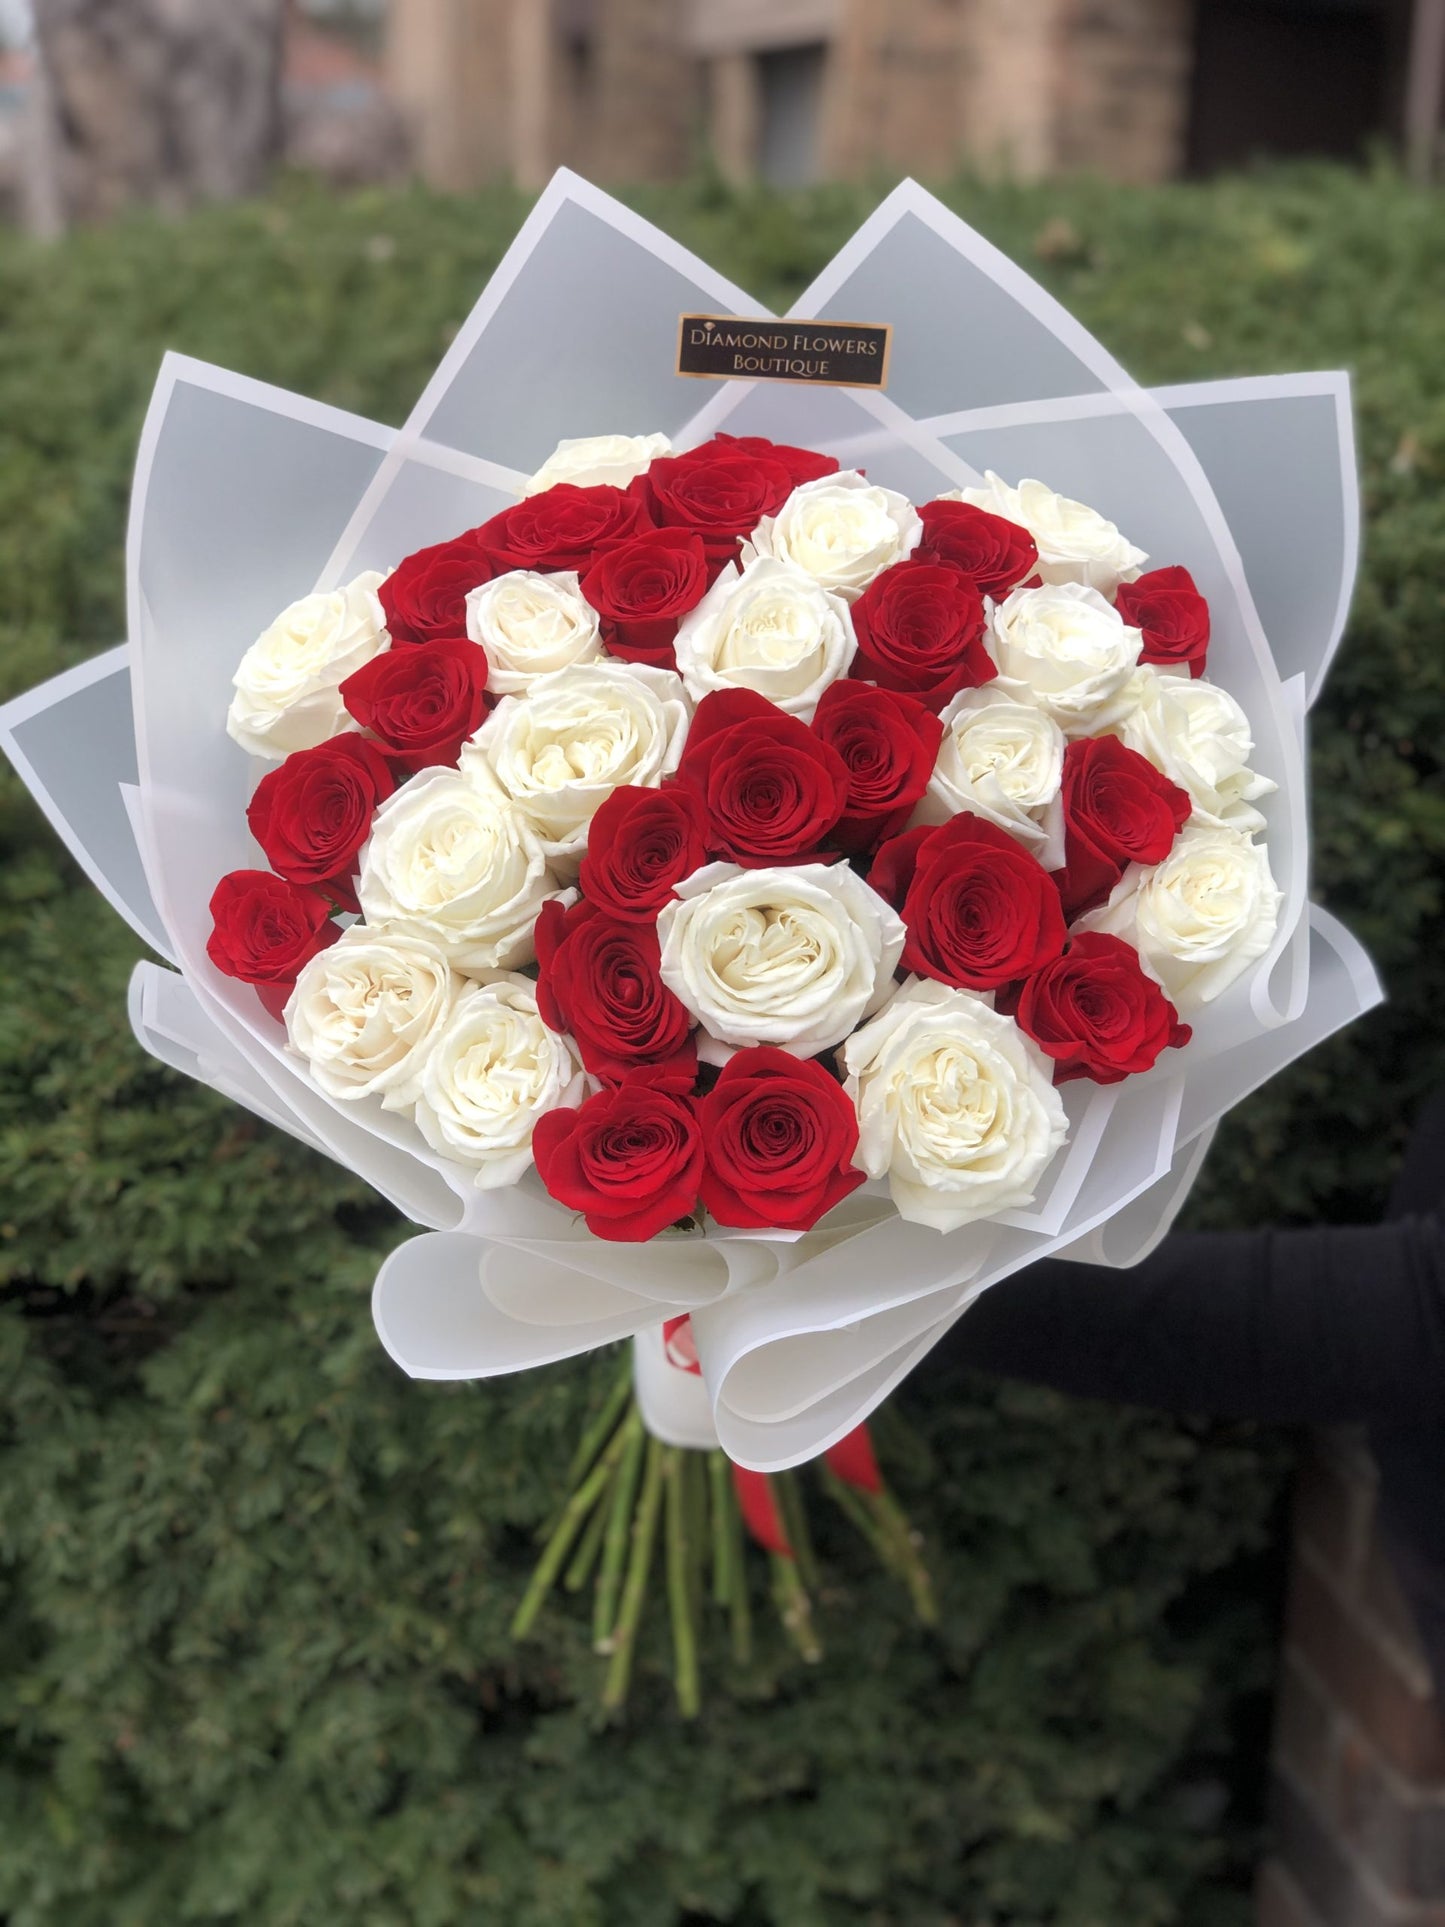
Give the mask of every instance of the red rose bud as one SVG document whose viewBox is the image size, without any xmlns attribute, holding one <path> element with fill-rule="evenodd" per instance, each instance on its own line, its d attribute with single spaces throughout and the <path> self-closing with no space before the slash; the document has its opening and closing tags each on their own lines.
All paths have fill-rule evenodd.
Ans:
<svg viewBox="0 0 1445 1927">
<path fill-rule="evenodd" d="M 675 670 L 674 642 L 680 620 L 700 603 L 710 584 L 707 551 L 701 536 L 684 529 L 650 529 L 604 552 L 586 570 L 580 581 L 581 594 L 600 616 L 603 642 L 609 653 L 624 660 Z"/>
<path fill-rule="evenodd" d="M 1065 835 L 1065 867 L 1057 879 L 1069 921 L 1108 896 L 1130 862 L 1153 865 L 1163 861 L 1192 810 L 1191 797 L 1138 753 L 1111 736 L 1073 741 L 1065 750 L 1061 795 Z"/>
<path fill-rule="evenodd" d="M 736 437 L 720 431 L 707 446 L 718 447 L 728 452 L 752 456 L 781 465 L 789 475 L 792 489 L 840 470 L 837 459 L 800 446 L 778 443 L 761 436 Z"/>
<path fill-rule="evenodd" d="M 1085 1077 L 1106 1085 L 1149 1069 L 1165 1048 L 1185 1045 L 1192 1036 L 1157 983 L 1145 975 L 1134 948 L 1116 936 L 1083 932 L 1072 939 L 1066 953 L 1029 978 L 1022 987 L 1015 1014 L 1019 1026 L 1055 1061 L 1055 1084 Z"/>
<path fill-rule="evenodd" d="M 585 570 L 598 552 L 615 546 L 651 526 L 644 506 L 635 495 L 610 485 L 583 487 L 563 483 L 501 511 L 476 532 L 477 540 L 494 560 L 493 574 L 519 569 L 545 572 Z"/>
<path fill-rule="evenodd" d="M 247 809 L 247 823 L 275 872 L 293 883 L 326 888 L 349 908 L 357 907 L 350 882 L 375 809 L 396 787 L 392 769 L 380 748 L 357 734 L 346 733 L 316 747 L 298 751 L 261 779 Z"/>
<path fill-rule="evenodd" d="M 981 592 L 999 601 L 1034 571 L 1038 558 L 1037 543 L 1026 529 L 1000 516 L 967 503 L 943 500 L 924 504 L 919 511 L 923 524 L 923 535 L 916 556 L 953 564 L 970 576 Z"/>
<path fill-rule="evenodd" d="M 701 1202 L 721 1226 L 806 1231 L 864 1180 L 865 1174 L 851 1166 L 859 1136 L 856 1112 L 840 1086 L 822 1065 L 766 1045 L 736 1052 L 699 1106 L 707 1157 L 701 1184 Z"/>
<path fill-rule="evenodd" d="M 649 1081 L 689 1093 L 697 1076 L 697 1058 L 690 1012 L 661 980 L 659 943 L 655 926 L 612 918 L 595 905 L 584 901 L 566 910 L 555 900 L 544 904 L 534 931 L 538 967 L 538 1008 L 547 1027 L 575 1038 L 585 1069 L 608 1083 L 620 1083 L 645 1070 Z"/>
<path fill-rule="evenodd" d="M 832 842 L 851 855 L 867 851 L 900 829 L 927 789 L 944 729 L 937 715 L 915 698 L 853 681 L 831 683 L 819 700 L 812 725 L 816 734 L 838 752 L 848 772 L 849 794 L 845 812 L 831 833 Z"/>
<path fill-rule="evenodd" d="M 693 787 L 705 803 L 709 851 L 748 868 L 800 862 L 816 855 L 848 805 L 848 772 L 839 754 L 797 718 L 784 713 L 756 692 L 738 689 L 712 692 L 697 707 L 677 775 L 678 782 Z"/>
<path fill-rule="evenodd" d="M 738 540 L 751 532 L 764 516 L 775 514 L 796 485 L 789 467 L 766 452 L 750 452 L 729 437 L 718 437 L 681 456 L 657 459 L 630 486 L 643 500 L 657 526 L 691 530 L 704 538 L 711 563 L 718 564 L 733 558 Z"/>
<path fill-rule="evenodd" d="M 209 901 L 213 925 L 206 952 L 214 966 L 223 973 L 256 987 L 265 1008 L 278 1017 L 304 964 L 342 935 L 340 926 L 331 920 L 331 903 L 321 892 L 299 887 L 263 870 L 240 870 L 222 877 Z"/>
<path fill-rule="evenodd" d="M 936 712 L 962 688 L 978 686 L 995 678 L 997 668 L 984 645 L 985 613 L 982 594 L 975 583 L 952 564 L 910 559 L 882 571 L 853 605 L 852 618 L 859 647 L 850 671 L 852 678 L 915 695 Z"/>
<path fill-rule="evenodd" d="M 470 590 L 489 580 L 498 571 L 478 544 L 479 531 L 472 531 L 453 539 L 418 551 L 406 557 L 379 586 L 378 593 L 393 643 L 421 643 L 437 638 L 454 638 L 466 633 L 466 596 Z"/>
<path fill-rule="evenodd" d="M 533 1150 L 538 1172 L 548 1193 L 572 1211 L 580 1212 L 594 1236 L 613 1241 L 644 1241 L 691 1214 L 696 1208 L 704 1161 L 702 1133 L 693 1101 L 649 1085 L 629 1084 L 605 1090 L 576 1108 L 545 1112 L 534 1129 Z"/>
<path fill-rule="evenodd" d="M 871 887 L 901 915 L 915 872 L 920 852 L 939 826 L 923 825 L 896 834 L 880 846 L 869 869 L 867 879 Z"/>
<path fill-rule="evenodd" d="M 1133 582 L 1120 584 L 1115 600 L 1115 609 L 1127 624 L 1142 630 L 1141 663 L 1188 668 L 1193 678 L 1203 675 L 1210 638 L 1210 616 L 1208 602 L 1198 591 L 1189 571 L 1180 565 L 1150 570 Z"/>
<path fill-rule="evenodd" d="M 623 786 L 613 791 L 592 818 L 578 880 L 585 899 L 615 917 L 650 922 L 673 896 L 675 886 L 707 862 L 706 815 L 701 796 L 688 785 L 674 783 L 660 789 Z"/>
<path fill-rule="evenodd" d="M 953 985 L 976 990 L 992 990 L 1033 973 L 1062 953 L 1066 929 L 1057 884 L 1030 853 L 993 824 L 965 812 L 935 830 L 920 847 L 902 914 L 908 932 L 901 967 Z"/>
<path fill-rule="evenodd" d="M 450 637 L 379 654 L 340 685 L 340 693 L 350 715 L 412 773 L 430 764 L 457 764 L 463 742 L 479 727 L 486 710 L 487 656 L 482 648 L 463 637 Z"/>
</svg>

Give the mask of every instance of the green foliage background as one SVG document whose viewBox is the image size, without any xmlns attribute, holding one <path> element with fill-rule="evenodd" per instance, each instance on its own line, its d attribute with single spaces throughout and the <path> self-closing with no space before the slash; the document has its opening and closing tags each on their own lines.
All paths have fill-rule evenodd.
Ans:
<svg viewBox="0 0 1445 1927">
<path fill-rule="evenodd" d="M 1269 1578 L 1288 1443 L 1267 1433 L 1146 1418 L 923 1369 L 896 1402 L 909 1422 L 891 1460 L 938 1571 L 945 1630 L 925 1640 L 888 1584 L 820 1514 L 831 1580 L 825 1663 L 805 1674 L 770 1648 L 686 1730 L 672 1712 L 661 1640 L 649 1645 L 626 1728 L 599 1734 L 585 1711 L 594 1668 L 580 1625 L 551 1613 L 538 1642 L 513 1652 L 504 1625 L 605 1360 L 478 1388 L 404 1383 L 373 1341 L 366 1289 L 397 1224 L 345 1176 L 144 1059 L 127 1033 L 123 992 L 138 944 L 79 878 L 9 774 L 0 785 L 0 1290 L 0 1909 L 15 1927 L 166 1927 L 177 1922 L 536 1927 L 841 1927 L 1242 1923 L 1272 1632 Z M 1351 634 L 1314 727 L 1316 890 L 1373 947 L 1393 1003 L 1258 1096 L 1231 1123 L 1192 1208 L 1198 1223 L 1357 1215 L 1377 1209 L 1413 1103 L 1440 1074 L 1445 374 L 1442 204 L 1389 176 L 1311 171 L 1153 191 L 951 185 L 948 200 L 1048 283 L 1144 379 L 1345 364 L 1354 367 L 1369 535 Z M 0 672 L 9 695 L 122 633 L 121 541 L 132 448 L 160 354 L 168 345 L 386 420 L 399 421 L 526 210 L 510 193 L 450 201 L 413 191 L 332 202 L 301 186 L 177 226 L 138 220 L 48 251 L 0 238 Z M 784 301 L 848 234 L 876 196 L 834 187 L 788 201 L 701 184 L 635 196 L 639 206 L 769 303 Z"/>
</svg>

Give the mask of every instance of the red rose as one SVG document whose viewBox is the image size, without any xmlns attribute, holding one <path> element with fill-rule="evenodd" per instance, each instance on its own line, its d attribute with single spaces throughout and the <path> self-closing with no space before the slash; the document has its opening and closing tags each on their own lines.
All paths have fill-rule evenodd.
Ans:
<svg viewBox="0 0 1445 1927">
<path fill-rule="evenodd" d="M 699 1106 L 707 1158 L 701 1186 L 701 1202 L 721 1226 L 805 1231 L 864 1180 L 865 1174 L 851 1166 L 859 1135 L 856 1112 L 837 1081 L 816 1061 L 798 1058 L 774 1047 L 763 1046 L 737 1051 Z"/>
<path fill-rule="evenodd" d="M 749 868 L 798 862 L 814 858 L 848 804 L 848 771 L 839 754 L 797 718 L 783 712 L 755 692 L 738 689 L 712 692 L 697 707 L 677 774 L 678 782 L 692 786 L 705 802 L 709 850 Z"/>
<path fill-rule="evenodd" d="M 969 575 L 981 592 L 999 601 L 1033 572 L 1038 560 L 1037 543 L 1026 529 L 996 514 L 963 502 L 940 500 L 924 504 L 919 512 L 923 523 L 923 536 L 916 555 L 955 565 Z"/>
<path fill-rule="evenodd" d="M 973 581 L 951 564 L 910 559 L 882 571 L 853 605 L 852 615 L 858 648 L 850 673 L 853 678 L 915 695 L 936 711 L 962 688 L 981 685 L 993 679 L 997 669 L 984 644 L 985 613 L 982 595 Z"/>
<path fill-rule="evenodd" d="M 583 572 L 580 585 L 583 596 L 599 615 L 603 642 L 609 653 L 624 660 L 675 670 L 674 641 L 681 618 L 697 606 L 710 586 L 706 547 L 700 536 L 685 529 L 650 529 L 605 551 Z"/>
<path fill-rule="evenodd" d="M 494 574 L 518 569 L 545 572 L 585 569 L 598 552 L 627 540 L 651 525 L 642 502 L 633 494 L 610 485 L 581 487 L 563 482 L 500 512 L 476 532 L 477 539 L 495 562 Z"/>
<path fill-rule="evenodd" d="M 1133 582 L 1120 584 L 1115 600 L 1116 610 L 1126 623 L 1143 631 L 1140 662 L 1188 668 L 1193 678 L 1203 675 L 1210 638 L 1210 616 L 1208 602 L 1198 591 L 1189 571 L 1180 565 L 1148 571 Z"/>
<path fill-rule="evenodd" d="M 1129 863 L 1156 864 L 1163 861 L 1192 810 L 1190 795 L 1154 768 L 1147 759 L 1112 736 L 1072 741 L 1064 754 L 1061 796 L 1065 834 L 1065 868 L 1057 877 L 1069 921 L 1108 896 Z"/>
<path fill-rule="evenodd" d="M 446 637 L 412 647 L 385 651 L 341 683 L 340 693 L 349 713 L 412 773 L 429 764 L 457 764 L 463 742 L 479 727 L 485 712 L 488 662 L 484 649 L 463 637 Z"/>
<path fill-rule="evenodd" d="M 921 849 L 935 833 L 939 825 L 923 825 L 895 834 L 881 845 L 874 857 L 867 878 L 869 885 L 901 914 L 912 883 Z"/>
<path fill-rule="evenodd" d="M 840 466 L 837 459 L 800 446 L 778 443 L 761 436 L 733 436 L 719 431 L 710 444 L 728 452 L 756 457 L 779 464 L 788 472 L 792 487 L 838 472 Z"/>
<path fill-rule="evenodd" d="M 479 531 L 470 531 L 457 538 L 416 551 L 405 558 L 377 589 L 393 643 L 421 643 L 437 638 L 455 638 L 466 634 L 466 596 L 470 590 L 488 581 L 497 571 L 478 543 Z"/>
<path fill-rule="evenodd" d="M 675 886 L 707 861 L 706 818 L 701 796 L 688 785 L 675 784 L 659 789 L 623 786 L 613 791 L 591 819 L 579 880 L 584 897 L 617 918 L 650 922 L 673 895 Z"/>
<path fill-rule="evenodd" d="M 943 731 L 938 716 L 913 697 L 849 681 L 831 683 L 818 702 L 813 724 L 815 733 L 838 752 L 848 772 L 849 794 L 845 812 L 831 833 L 833 842 L 851 855 L 870 849 L 899 829 L 928 786 Z"/>
<path fill-rule="evenodd" d="M 349 909 L 358 907 L 349 881 L 378 804 L 395 790 L 395 778 L 382 749 L 359 735 L 348 732 L 316 747 L 295 752 L 259 782 L 247 810 L 247 823 L 275 872 L 292 883 L 326 888 Z"/>
<path fill-rule="evenodd" d="M 690 1092 L 698 1070 L 690 1013 L 661 979 L 659 942 L 655 926 L 613 918 L 595 905 L 584 901 L 565 910 L 554 899 L 543 906 L 534 931 L 538 969 L 538 1009 L 549 1029 L 574 1036 L 586 1070 L 607 1082 L 620 1083 L 645 1068 L 651 1081 Z"/>
<path fill-rule="evenodd" d="M 728 437 L 717 438 L 681 456 L 657 459 L 630 486 L 645 502 L 654 521 L 661 527 L 687 528 L 702 536 L 714 564 L 732 559 L 738 540 L 752 531 L 764 516 L 775 514 L 796 485 L 788 466 L 765 450 L 753 453 Z"/>
<path fill-rule="evenodd" d="M 1055 1084 L 1085 1076 L 1104 1085 L 1149 1069 L 1166 1047 L 1186 1045 L 1192 1035 L 1158 985 L 1144 973 L 1134 948 L 1116 936 L 1083 932 L 1072 939 L 1066 953 L 1029 978 L 1023 986 L 1015 1014 L 1020 1027 L 1055 1061 Z"/>
<path fill-rule="evenodd" d="M 704 1160 L 702 1133 L 693 1101 L 649 1085 L 629 1084 L 604 1090 L 577 1109 L 563 1108 L 544 1113 L 534 1129 L 533 1150 L 538 1172 L 548 1193 L 573 1211 L 580 1212 L 593 1235 L 611 1241 L 644 1241 L 693 1212 L 696 1207 Z"/>
<path fill-rule="evenodd" d="M 256 987 L 263 1004 L 270 1014 L 279 1017 L 303 964 L 342 935 L 340 926 L 331 920 L 331 903 L 321 892 L 296 886 L 266 871 L 242 869 L 222 877 L 209 901 L 213 925 L 206 952 L 217 970 Z"/>
<path fill-rule="evenodd" d="M 921 844 L 902 914 L 908 932 L 901 962 L 904 968 L 965 989 L 990 990 L 1034 973 L 1062 953 L 1066 929 L 1055 879 L 1009 835 L 987 821 L 964 812 L 936 830 Z"/>
</svg>

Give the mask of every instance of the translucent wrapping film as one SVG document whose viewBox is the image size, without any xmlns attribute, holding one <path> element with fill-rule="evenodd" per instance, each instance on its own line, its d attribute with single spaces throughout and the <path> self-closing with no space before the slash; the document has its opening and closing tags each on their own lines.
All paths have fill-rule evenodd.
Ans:
<svg viewBox="0 0 1445 1927">
<path fill-rule="evenodd" d="M 395 1360 L 416 1377 L 471 1378 L 534 1366 L 641 1332 L 638 1385 L 662 1435 L 692 1444 L 709 1425 L 737 1461 L 768 1471 L 815 1456 L 865 1417 L 980 1292 L 1046 1252 L 1114 1265 L 1136 1262 L 1173 1220 L 1221 1115 L 1263 1080 L 1380 999 L 1370 962 L 1337 922 L 1308 905 L 1303 721 L 1343 630 L 1359 538 L 1346 379 L 1331 373 L 1144 391 L 1030 278 L 911 183 L 891 195 L 794 310 L 894 325 L 889 393 L 681 380 L 671 371 L 679 312 L 762 312 L 747 295 L 589 185 L 562 173 L 544 194 L 402 430 L 393 431 L 176 356 L 163 365 L 139 454 L 128 549 L 129 642 L 0 711 L 0 743 L 90 877 L 161 959 L 136 967 L 130 1019 L 145 1048 L 352 1169 L 425 1230 L 384 1264 L 373 1295 L 377 1332 Z M 948 1235 L 899 1221 L 878 1185 L 867 1185 L 803 1237 L 720 1231 L 626 1247 L 599 1243 L 532 1182 L 486 1194 L 377 1102 L 333 1104 L 247 988 L 215 971 L 205 953 L 210 893 L 222 873 L 259 862 L 244 819 L 256 771 L 224 732 L 232 676 L 243 651 L 283 604 L 480 522 L 507 504 L 561 436 L 661 430 L 690 447 L 720 428 L 813 445 L 920 501 L 994 471 L 1038 477 L 1102 510 L 1158 561 L 1185 561 L 1212 606 L 1211 672 L 1246 707 L 1256 734 L 1255 766 L 1279 786 L 1262 804 L 1283 905 L 1273 948 L 1197 1019 L 1193 1044 L 1122 1086 L 1066 1085 L 1071 1136 L 1030 1208 Z M 669 1391 L 653 1371 L 662 1320 L 689 1312 L 702 1374 Z"/>
</svg>

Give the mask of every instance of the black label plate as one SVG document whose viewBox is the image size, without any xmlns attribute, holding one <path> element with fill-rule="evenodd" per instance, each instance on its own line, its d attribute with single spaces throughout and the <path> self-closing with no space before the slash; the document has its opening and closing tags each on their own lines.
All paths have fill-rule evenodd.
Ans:
<svg viewBox="0 0 1445 1927">
<path fill-rule="evenodd" d="M 886 385 L 892 327 L 885 325 L 683 314 L 679 322 L 677 374 L 712 379 L 774 380 L 801 384 L 883 389 Z"/>
</svg>

